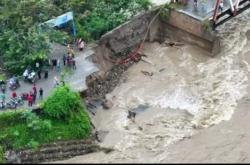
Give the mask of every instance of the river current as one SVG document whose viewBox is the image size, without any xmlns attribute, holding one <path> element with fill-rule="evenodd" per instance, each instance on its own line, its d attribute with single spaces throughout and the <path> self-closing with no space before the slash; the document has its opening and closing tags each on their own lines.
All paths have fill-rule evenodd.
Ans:
<svg viewBox="0 0 250 165">
<path fill-rule="evenodd" d="M 246 95 L 246 91 L 249 81 L 247 76 L 250 71 L 250 67 L 246 60 L 250 54 L 250 11 L 247 11 L 221 26 L 217 29 L 222 42 L 222 52 L 216 57 L 209 57 L 206 52 L 192 45 L 187 45 L 175 47 L 170 47 L 166 45 L 157 43 L 146 43 L 143 53 L 146 55 L 145 60 L 133 65 L 122 77 L 122 82 L 117 86 L 113 92 L 107 95 L 108 100 L 109 98 L 115 105 L 109 110 L 99 109 L 97 114 L 93 118 L 93 122 L 101 134 L 101 146 L 114 148 L 113 152 L 106 154 L 101 152 L 74 158 L 68 162 L 99 162 L 106 163 L 111 162 L 158 163 L 162 163 L 169 153 L 168 146 L 186 138 L 190 138 L 200 130 L 230 119 L 236 109 L 237 102 Z M 135 122 L 127 118 L 128 110 L 133 110 L 137 112 Z M 146 72 L 150 74 L 142 74 Z"/>
</svg>

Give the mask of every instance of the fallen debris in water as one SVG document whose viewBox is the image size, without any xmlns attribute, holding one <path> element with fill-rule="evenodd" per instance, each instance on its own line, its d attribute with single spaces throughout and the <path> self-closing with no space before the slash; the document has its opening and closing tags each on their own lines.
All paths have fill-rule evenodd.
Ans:
<svg viewBox="0 0 250 165">
<path fill-rule="evenodd" d="M 167 46 L 172 46 L 170 47 L 177 46 L 184 46 L 184 43 L 178 42 L 169 41 L 165 41 L 164 44 Z"/>
<path fill-rule="evenodd" d="M 142 61 L 152 65 L 155 65 L 153 63 L 144 57 L 141 57 L 141 59 Z"/>
<path fill-rule="evenodd" d="M 129 110 L 128 113 L 128 118 L 135 118 L 136 114 L 136 113 Z"/>
<path fill-rule="evenodd" d="M 115 151 L 113 150 L 115 149 L 111 148 L 102 147 L 101 150 L 106 154 L 111 153 L 109 152 Z"/>
<path fill-rule="evenodd" d="M 160 72 L 162 72 L 167 69 L 165 68 L 163 68 L 158 71 Z"/>
<path fill-rule="evenodd" d="M 142 73 L 146 76 L 151 76 L 149 77 L 153 76 L 153 72 L 149 73 L 151 72 L 144 71 L 141 71 L 141 73 Z"/>
</svg>

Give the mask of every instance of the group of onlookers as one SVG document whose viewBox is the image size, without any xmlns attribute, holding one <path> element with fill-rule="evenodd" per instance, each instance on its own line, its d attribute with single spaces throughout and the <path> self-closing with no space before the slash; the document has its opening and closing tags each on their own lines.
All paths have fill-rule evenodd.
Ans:
<svg viewBox="0 0 250 165">
<path fill-rule="evenodd" d="M 37 88 L 34 82 L 33 85 L 32 90 L 28 93 L 22 93 L 21 96 L 22 100 L 27 100 L 28 102 L 28 106 L 30 106 L 30 107 L 36 102 L 37 94 L 39 91 L 39 99 L 42 100 L 43 98 L 43 92 L 44 94 L 43 87 L 42 89 L 41 87 L 37 93 Z M 71 68 L 76 69 L 76 67 L 75 54 L 73 49 L 69 44 L 67 47 L 67 54 L 64 54 L 62 58 L 63 62 L 63 65 L 66 66 L 73 67 Z M 54 70 L 56 69 L 57 73 L 61 71 L 61 68 L 60 59 L 56 59 L 54 58 L 48 60 L 48 63 L 51 69 Z M 80 38 L 76 42 L 78 50 L 82 52 L 85 46 L 85 42 Z M 36 62 L 35 67 L 36 67 L 36 71 L 39 79 L 41 79 L 42 67 L 42 65 L 38 62 Z M 3 106 L 5 104 L 6 96 L 5 92 L 5 88 L 3 88 L 2 92 L 0 94 L 1 105 Z M 13 92 L 11 94 L 11 99 L 16 100 L 18 96 L 15 90 L 13 90 Z M 56 76 L 54 78 L 54 86 L 58 86 L 59 84 L 59 82 Z M 48 70 L 46 69 L 44 73 L 44 78 L 47 79 L 48 77 Z M 63 84 L 65 83 L 63 82 L 62 82 Z"/>
</svg>

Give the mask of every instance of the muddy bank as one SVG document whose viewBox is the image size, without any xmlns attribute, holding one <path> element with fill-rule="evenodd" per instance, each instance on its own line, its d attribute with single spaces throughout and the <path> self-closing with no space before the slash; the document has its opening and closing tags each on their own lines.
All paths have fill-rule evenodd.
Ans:
<svg viewBox="0 0 250 165">
<path fill-rule="evenodd" d="M 134 62 L 129 62 L 129 63 L 121 65 L 114 65 L 111 69 L 111 70 L 106 72 L 102 77 L 97 74 L 93 74 L 87 77 L 86 81 L 87 83 L 88 89 L 83 92 L 82 91 L 82 95 L 85 99 L 89 100 L 94 99 L 104 99 L 106 94 L 112 92 L 115 87 L 121 82 L 120 79 L 122 76 L 122 75 Z"/>
</svg>

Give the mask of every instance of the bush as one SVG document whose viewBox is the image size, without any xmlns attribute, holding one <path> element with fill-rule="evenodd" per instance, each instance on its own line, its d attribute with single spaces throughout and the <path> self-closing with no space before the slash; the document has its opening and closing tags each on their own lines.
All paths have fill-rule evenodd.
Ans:
<svg viewBox="0 0 250 165">
<path fill-rule="evenodd" d="M 89 42 L 93 40 L 91 37 L 91 34 L 80 24 L 78 20 L 76 20 L 77 37 L 79 38 L 82 38 L 84 41 Z"/>
<path fill-rule="evenodd" d="M 43 114 L 45 118 L 50 119 L 54 121 L 58 121 L 65 122 L 69 124 L 77 125 L 77 127 L 75 127 L 76 131 L 76 132 L 80 132 L 80 136 L 84 136 L 89 134 L 91 126 L 90 125 L 90 120 L 88 115 L 86 111 L 85 112 L 85 107 L 82 105 L 81 100 L 79 93 L 73 92 L 70 90 L 68 86 L 63 86 L 56 88 L 52 94 L 43 104 L 44 114 Z"/>
<path fill-rule="evenodd" d="M 46 101 L 45 101 L 43 105 L 44 113 L 46 117 L 54 119 L 65 120 L 65 121 L 71 119 L 74 115 L 75 113 L 79 113 L 82 109 L 83 111 L 83 107 L 81 103 L 80 95 L 77 93 L 70 91 L 69 87 L 67 86 L 63 86 L 55 89 L 51 96 L 50 95 Z"/>
</svg>

